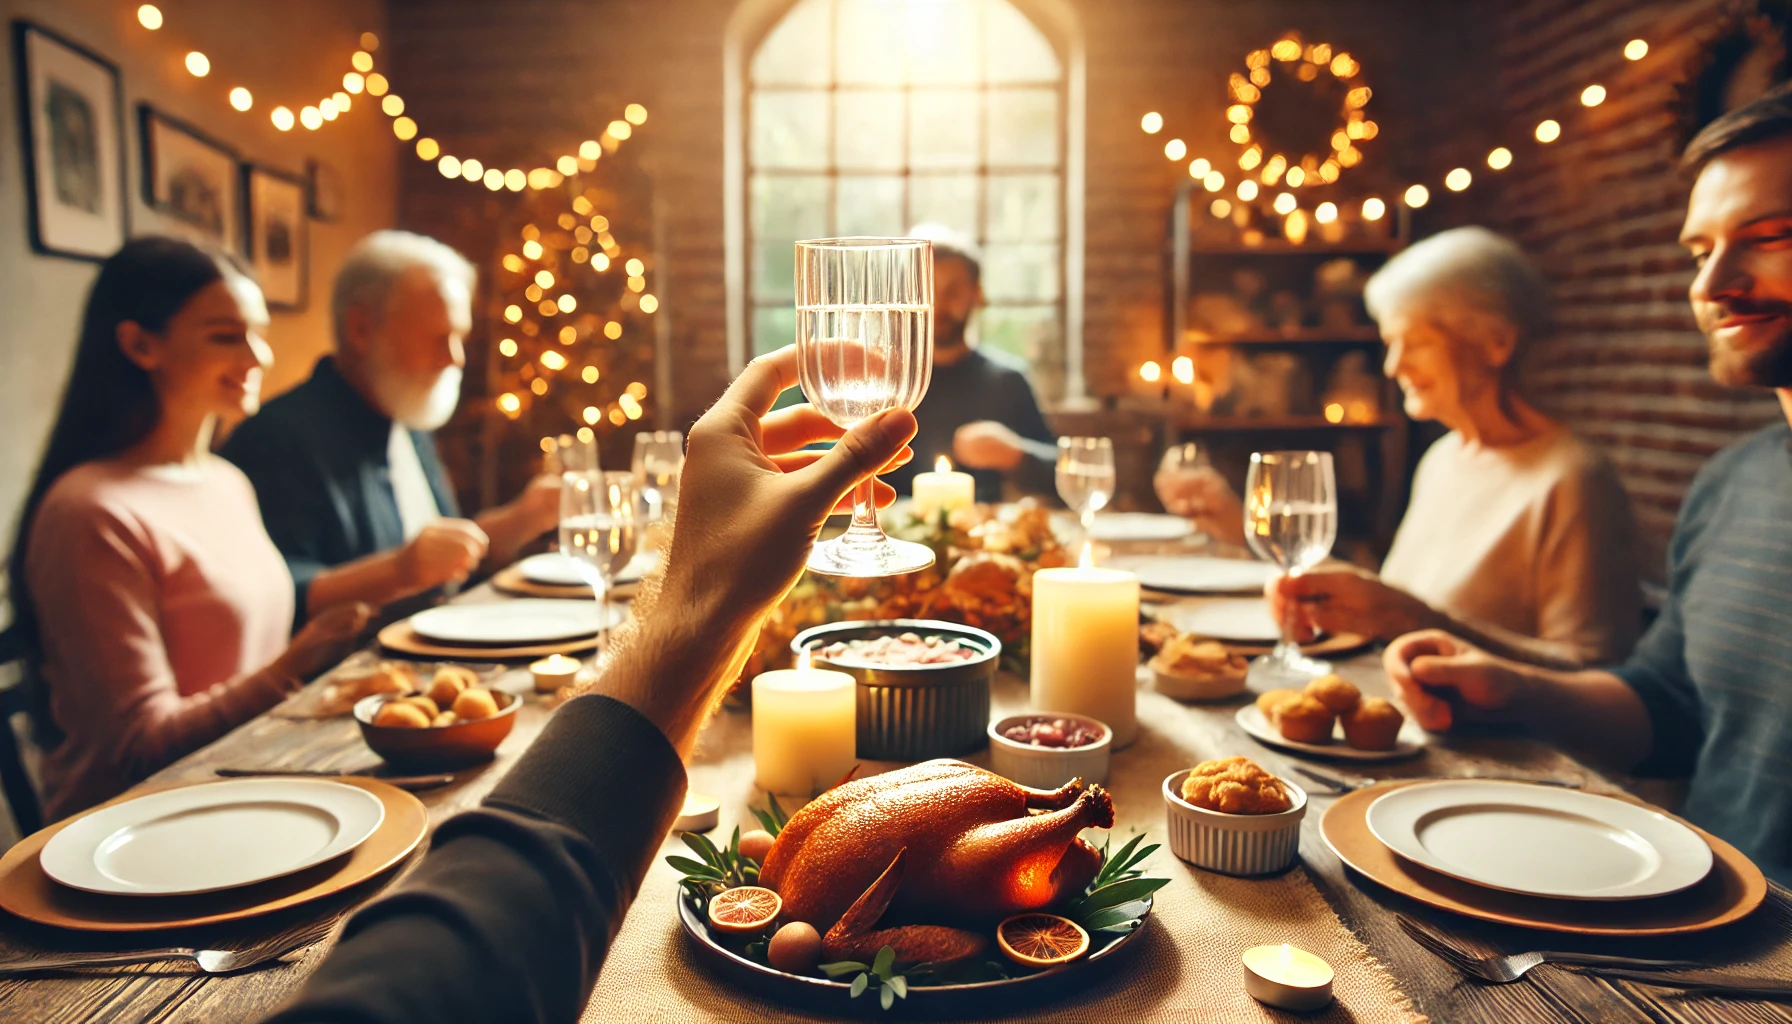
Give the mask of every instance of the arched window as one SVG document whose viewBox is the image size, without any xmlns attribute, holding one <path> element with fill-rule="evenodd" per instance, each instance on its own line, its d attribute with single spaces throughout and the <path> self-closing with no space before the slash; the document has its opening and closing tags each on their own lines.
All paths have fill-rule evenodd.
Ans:
<svg viewBox="0 0 1792 1024">
<path fill-rule="evenodd" d="M 740 61 L 744 75 L 738 171 L 744 178 L 744 224 L 736 236 L 745 251 L 736 282 L 744 287 L 744 327 L 752 354 L 770 350 L 793 340 L 792 242 L 801 238 L 846 235 L 900 235 L 913 223 L 937 222 L 974 240 L 983 251 L 983 285 L 989 304 L 978 319 L 980 344 L 1016 354 L 1033 366 L 1054 391 L 1065 362 L 1066 282 L 1066 62 L 1043 32 L 1011 0 L 797 0 Z"/>
</svg>

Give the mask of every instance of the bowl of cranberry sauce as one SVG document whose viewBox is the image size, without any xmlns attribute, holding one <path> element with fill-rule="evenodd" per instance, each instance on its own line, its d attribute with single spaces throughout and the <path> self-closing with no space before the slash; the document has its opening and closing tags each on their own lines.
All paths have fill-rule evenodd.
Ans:
<svg viewBox="0 0 1792 1024">
<path fill-rule="evenodd" d="M 1045 711 L 1013 715 L 991 723 L 987 729 L 993 771 L 1019 784 L 1040 789 L 1055 789 L 1079 778 L 1086 783 L 1105 783 L 1108 774 L 1112 733 L 1106 724 L 1085 716 Z"/>
<path fill-rule="evenodd" d="M 857 757 L 873 760 L 914 761 L 966 755 L 984 746 L 990 714 L 990 688 L 1002 651 L 1000 639 L 980 629 L 941 621 L 897 619 L 829 623 L 800 632 L 792 642 L 793 654 L 808 652 L 815 667 L 842 671 L 854 677 L 857 685 Z"/>
</svg>

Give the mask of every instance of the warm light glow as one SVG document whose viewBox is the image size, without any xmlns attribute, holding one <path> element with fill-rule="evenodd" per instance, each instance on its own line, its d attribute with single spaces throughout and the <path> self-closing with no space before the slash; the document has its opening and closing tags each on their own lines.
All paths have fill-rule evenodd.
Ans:
<svg viewBox="0 0 1792 1024">
<path fill-rule="evenodd" d="M 1142 380 L 1148 383 L 1156 383 L 1161 380 L 1162 370 L 1160 364 L 1155 361 L 1147 361 L 1140 367 L 1139 375 Z"/>
<path fill-rule="evenodd" d="M 501 355 L 505 357 L 514 357 L 518 351 L 518 345 L 514 339 L 506 338 L 500 341 L 498 347 Z"/>
<path fill-rule="evenodd" d="M 1259 185 L 1253 180 L 1247 179 L 1240 182 L 1237 188 L 1237 195 L 1240 200 L 1246 202 L 1254 201 L 1259 195 Z"/>
<path fill-rule="evenodd" d="M 1328 159 L 1319 166 L 1318 175 L 1323 183 L 1334 183 L 1341 174 L 1339 161 L 1332 159 Z"/>
<path fill-rule="evenodd" d="M 487 168 L 482 177 L 483 184 L 491 191 L 495 192 L 504 189 L 504 173 L 496 168 Z"/>
<path fill-rule="evenodd" d="M 1192 358 L 1188 356 L 1178 356 L 1171 363 L 1171 374 L 1176 381 L 1186 385 L 1194 382 L 1194 366 Z"/>
<path fill-rule="evenodd" d="M 1240 124 L 1233 124 L 1229 130 L 1228 136 L 1231 141 L 1238 144 L 1244 144 L 1250 141 L 1251 135 L 1248 125 Z"/>
<path fill-rule="evenodd" d="M 1270 55 L 1277 60 L 1287 62 L 1299 59 L 1302 53 L 1301 43 L 1297 39 L 1286 38 L 1276 42 L 1270 49 Z"/>
<path fill-rule="evenodd" d="M 1207 173 L 1203 181 L 1203 187 L 1210 192 L 1219 192 L 1225 185 L 1226 180 L 1224 174 L 1216 170 Z"/>
<path fill-rule="evenodd" d="M 369 32 L 364 32 L 360 37 L 360 44 L 362 49 L 370 52 L 375 51 L 379 48 L 380 42 L 376 34 Z"/>
<path fill-rule="evenodd" d="M 590 444 L 594 442 L 595 435 L 590 427 L 582 427 L 577 430 L 576 436 L 581 443 Z"/>
<path fill-rule="evenodd" d="M 627 276 L 632 277 L 639 277 L 644 275 L 644 263 L 638 258 L 630 258 L 624 265 Z"/>
<path fill-rule="evenodd" d="M 578 157 L 570 155 L 561 155 L 556 162 L 556 168 L 563 175 L 570 176 L 578 172 Z"/>
<path fill-rule="evenodd" d="M 407 116 L 402 116 L 395 119 L 392 126 L 395 136 L 401 141 L 408 141 L 417 136 L 418 127 L 415 121 Z"/>
<path fill-rule="evenodd" d="M 1230 122 L 1236 124 L 1248 124 L 1252 117 L 1252 109 L 1249 105 L 1241 104 L 1234 104 L 1227 107 L 1226 116 Z"/>
<path fill-rule="evenodd" d="M 622 336 L 623 330 L 622 324 L 618 321 L 611 321 L 605 324 L 603 331 L 606 337 L 611 340 L 618 340 Z"/>
<path fill-rule="evenodd" d="M 271 113 L 271 121 L 279 131 L 289 131 L 294 127 L 295 118 L 291 110 L 284 106 L 278 106 Z"/>
<path fill-rule="evenodd" d="M 253 97 L 249 90 L 240 86 L 232 89 L 228 96 L 231 107 L 239 111 L 249 111 L 253 104 Z"/>
<path fill-rule="evenodd" d="M 1290 187 L 1300 187 L 1306 182 L 1306 173 L 1303 168 L 1296 166 L 1288 169 L 1285 178 L 1286 184 Z"/>
<path fill-rule="evenodd" d="M 374 65 L 374 60 L 371 54 L 365 51 L 356 51 L 351 58 L 351 65 L 356 71 L 364 73 L 371 71 Z"/>
<path fill-rule="evenodd" d="M 514 192 L 519 192 L 527 186 L 527 176 L 521 169 L 511 168 L 504 173 L 504 184 L 507 189 Z"/>
<path fill-rule="evenodd" d="M 600 379 L 600 373 L 596 366 L 588 365 L 581 370 L 581 377 L 584 382 L 588 384 L 594 384 Z"/>
<path fill-rule="evenodd" d="M 555 281 L 555 277 L 553 273 L 545 268 L 537 272 L 534 276 L 535 283 L 540 287 L 545 289 L 553 287 Z"/>
<path fill-rule="evenodd" d="M 1626 45 L 1623 52 L 1626 58 L 1633 61 L 1640 60 L 1649 53 L 1649 44 L 1641 38 L 1629 41 Z"/>
<path fill-rule="evenodd" d="M 332 94 L 331 100 L 335 105 L 339 113 L 346 113 L 350 111 L 351 107 L 351 100 L 348 94 L 344 91 L 338 90 Z"/>
<path fill-rule="evenodd" d="M 616 120 L 609 123 L 605 132 L 617 140 L 626 140 L 632 135 L 632 128 L 626 121 Z"/>
<path fill-rule="evenodd" d="M 558 335 L 559 342 L 563 345 L 570 345 L 576 342 L 577 338 L 577 328 L 568 325 L 561 328 Z"/>
<path fill-rule="evenodd" d="M 461 176 L 468 181 L 479 181 L 483 175 L 484 168 L 481 162 L 476 159 L 468 158 L 461 163 Z"/>
<path fill-rule="evenodd" d="M 196 77 L 206 77 L 210 71 L 210 62 L 206 55 L 198 51 L 189 51 L 185 57 L 185 68 Z"/>
<path fill-rule="evenodd" d="M 1324 416 L 1327 421 L 1331 423 L 1342 423 L 1344 416 L 1344 407 L 1338 403 L 1327 403 L 1324 408 Z"/>
<path fill-rule="evenodd" d="M 1459 167 L 1449 171 L 1444 180 L 1446 187 L 1452 191 L 1460 192 L 1468 188 L 1472 182 L 1472 173 L 1465 168 Z"/>
<path fill-rule="evenodd" d="M 1583 105 L 1590 108 L 1600 105 L 1606 98 L 1607 92 L 1604 86 L 1599 84 L 1593 84 L 1585 88 L 1582 92 L 1580 98 Z"/>
<path fill-rule="evenodd" d="M 1212 163 L 1205 158 L 1197 158 L 1189 164 L 1189 173 L 1192 178 L 1198 181 L 1204 179 L 1206 175 L 1212 168 Z"/>
<path fill-rule="evenodd" d="M 543 378 L 537 376 L 530 384 L 530 390 L 535 394 L 539 396 L 544 396 L 548 390 L 548 382 Z"/>
<path fill-rule="evenodd" d="M 1403 195 L 1404 202 L 1410 207 L 1415 209 L 1422 207 L 1428 202 L 1430 196 L 1428 188 L 1421 184 L 1415 184 L 1408 188 Z"/>
<path fill-rule="evenodd" d="M 567 361 L 563 355 L 556 350 L 549 349 L 541 353 L 538 358 L 542 366 L 550 370 L 557 371 L 562 369 L 567 365 Z"/>
<path fill-rule="evenodd" d="M 1359 109 L 1365 106 L 1372 97 L 1372 90 L 1366 86 L 1360 86 L 1350 90 L 1346 95 L 1346 108 L 1351 109 Z"/>
<path fill-rule="evenodd" d="M 1539 123 L 1535 131 L 1535 137 L 1539 142 L 1548 143 L 1555 142 L 1561 135 L 1561 126 L 1555 119 L 1547 119 Z"/>
<path fill-rule="evenodd" d="M 1273 208 L 1278 214 L 1287 215 L 1296 209 L 1298 202 L 1293 194 L 1286 192 L 1282 192 L 1277 195 L 1273 203 Z"/>
<path fill-rule="evenodd" d="M 1491 151 L 1487 158 L 1487 165 L 1494 170 L 1503 170 L 1511 165 L 1513 158 L 1512 152 L 1507 147 L 1498 147 Z"/>
<path fill-rule="evenodd" d="M 1153 111 L 1145 114 L 1141 120 L 1141 129 L 1148 134 L 1156 134 L 1164 127 L 1164 119 L 1160 113 Z"/>
<path fill-rule="evenodd" d="M 374 96 L 381 96 L 387 92 L 389 84 L 384 76 L 377 72 L 367 75 L 365 84 L 367 92 Z"/>
<path fill-rule="evenodd" d="M 137 10 L 137 17 L 140 24 L 145 28 L 153 31 L 163 27 L 163 14 L 154 4 L 143 4 Z"/>
<path fill-rule="evenodd" d="M 1284 236 L 1291 244 L 1298 245 L 1303 244 L 1308 234 L 1310 226 L 1307 214 L 1303 211 L 1296 209 L 1286 214 L 1283 230 Z"/>
<path fill-rule="evenodd" d="M 1187 152 L 1187 144 L 1179 138 L 1173 138 L 1166 143 L 1164 149 L 1165 156 L 1172 161 L 1179 161 L 1185 157 Z"/>
<path fill-rule="evenodd" d="M 656 312 L 659 307 L 659 300 L 650 293 L 642 295 L 639 301 L 639 305 L 642 312 L 646 314 L 651 314 Z"/>
<path fill-rule="evenodd" d="M 631 382 L 625 389 L 625 393 L 637 399 L 645 399 L 647 392 L 647 388 L 642 382 Z"/>
<path fill-rule="evenodd" d="M 627 287 L 632 291 L 638 293 L 643 291 L 645 287 L 645 281 L 643 277 L 635 276 L 629 276 L 626 282 Z"/>
<path fill-rule="evenodd" d="M 540 286 L 532 283 L 525 287 L 524 294 L 526 300 L 533 302 L 537 302 L 542 299 L 544 293 Z"/>
<path fill-rule="evenodd" d="M 1384 201 L 1379 198 L 1372 197 L 1365 200 L 1362 206 L 1362 216 L 1365 221 L 1379 221 L 1385 214 L 1386 208 Z"/>
<path fill-rule="evenodd" d="M 325 98 L 319 102 L 318 107 L 326 122 L 335 120 L 340 116 L 340 112 L 333 98 Z M 414 123 L 410 135 L 400 136 L 405 140 L 415 136 Z"/>
<path fill-rule="evenodd" d="M 1263 168 L 1261 175 L 1261 180 L 1264 185 L 1273 185 L 1277 183 L 1287 166 L 1287 160 L 1279 153 L 1270 158 Z"/>
<path fill-rule="evenodd" d="M 1321 224 L 1327 224 L 1335 222 L 1338 216 L 1338 207 L 1333 203 L 1328 201 L 1318 205 L 1314 212 L 1314 219 Z"/>
<path fill-rule="evenodd" d="M 637 126 L 644 124 L 648 116 L 647 109 L 640 103 L 630 103 L 625 108 L 624 119 L 630 123 Z"/>
<path fill-rule="evenodd" d="M 618 404 L 622 409 L 626 417 L 630 420 L 638 420 L 643 414 L 643 408 L 638 401 L 632 395 L 624 394 L 618 398 Z"/>
<path fill-rule="evenodd" d="M 321 127 L 323 120 L 321 112 L 317 107 L 308 105 L 299 112 L 299 121 L 307 130 L 315 130 Z"/>
<path fill-rule="evenodd" d="M 427 161 L 434 160 L 440 153 L 440 145 L 432 138 L 427 137 L 418 140 L 416 146 L 416 152 L 419 158 Z"/>
<path fill-rule="evenodd" d="M 551 182 L 554 172 L 544 167 L 537 167 L 529 171 L 527 175 L 527 183 L 530 188 L 540 190 L 551 187 Z"/>
<path fill-rule="evenodd" d="M 1363 152 L 1352 145 L 1337 154 L 1337 162 L 1344 167 L 1352 167 L 1361 162 Z"/>
<path fill-rule="evenodd" d="M 381 109 L 387 116 L 396 117 L 402 114 L 405 108 L 404 100 L 396 94 L 388 94 L 381 100 Z"/>
<path fill-rule="evenodd" d="M 602 150 L 600 144 L 594 140 L 586 140 L 580 144 L 578 152 L 579 158 L 586 160 L 596 160 L 601 156 Z"/>
<path fill-rule="evenodd" d="M 497 406 L 505 415 L 513 416 L 520 411 L 521 405 L 520 399 L 515 394 L 507 392 L 497 397 Z"/>
<path fill-rule="evenodd" d="M 522 318 L 522 311 L 520 307 L 514 304 L 506 306 L 504 313 L 504 318 L 507 322 L 514 323 L 520 322 Z"/>
<path fill-rule="evenodd" d="M 582 411 L 582 417 L 587 424 L 594 425 L 598 423 L 602 416 L 601 411 L 595 406 L 586 406 Z"/>
<path fill-rule="evenodd" d="M 1223 219 L 1229 216 L 1232 211 L 1232 205 L 1230 201 L 1223 198 L 1219 198 L 1214 200 L 1210 206 L 1210 211 L 1214 217 Z"/>
<path fill-rule="evenodd" d="M 357 95 L 363 92 L 365 88 L 365 79 L 362 74 L 350 71 L 343 76 L 343 86 L 348 93 Z"/>
<path fill-rule="evenodd" d="M 569 293 L 564 293 L 557 299 L 557 305 L 560 311 L 564 313 L 572 313 L 576 308 L 577 303 L 575 297 Z"/>
</svg>

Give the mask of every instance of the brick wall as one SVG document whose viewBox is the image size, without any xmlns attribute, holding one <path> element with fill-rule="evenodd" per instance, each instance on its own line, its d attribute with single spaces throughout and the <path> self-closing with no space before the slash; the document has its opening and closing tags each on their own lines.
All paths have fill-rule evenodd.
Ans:
<svg viewBox="0 0 1792 1024">
<path fill-rule="evenodd" d="M 1493 25 L 1498 67 L 1498 109 L 1488 132 L 1438 146 L 1432 155 L 1431 180 L 1459 162 L 1483 172 L 1486 150 L 1503 141 L 1517 154 L 1512 168 L 1479 187 L 1420 212 L 1420 233 L 1456 223 L 1481 222 L 1510 232 L 1536 256 L 1553 284 L 1558 331 L 1531 356 L 1532 391 L 1540 404 L 1602 448 L 1619 468 L 1633 501 L 1646 542 L 1645 569 L 1658 574 L 1675 512 L 1692 476 L 1714 450 L 1780 414 L 1770 395 L 1719 388 L 1707 374 L 1705 350 L 1686 301 L 1692 266 L 1676 242 L 1688 186 L 1672 171 L 1680 137 L 1672 113 L 1676 84 L 1730 4 L 1717 0 L 1531 0 L 1502 7 Z M 1532 140 L 1532 129 L 1543 117 L 1557 117 L 1565 127 L 1560 141 L 1545 147 Z M 1585 110 L 1576 97 L 1591 82 L 1606 84 L 1611 96 L 1602 106 Z M 1641 37 L 1651 45 L 1647 58 L 1634 64 L 1621 56 L 1625 42 Z"/>
</svg>

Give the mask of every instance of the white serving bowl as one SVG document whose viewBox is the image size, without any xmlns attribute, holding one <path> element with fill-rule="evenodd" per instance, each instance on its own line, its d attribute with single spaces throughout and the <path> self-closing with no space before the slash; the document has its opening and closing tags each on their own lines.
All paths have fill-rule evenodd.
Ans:
<svg viewBox="0 0 1792 1024">
<path fill-rule="evenodd" d="M 1038 711 L 1009 716 L 989 725 L 988 732 L 992 770 L 1020 785 L 1038 789 L 1056 789 L 1079 777 L 1086 783 L 1103 784 L 1107 781 L 1113 732 L 1106 724 L 1090 717 L 1058 712 Z M 1100 729 L 1101 738 L 1093 744 L 1071 748 L 1052 748 L 1014 741 L 1002 735 L 1004 729 L 1035 718 L 1067 719 Z"/>
<path fill-rule="evenodd" d="M 1294 803 L 1289 810 L 1272 814 L 1231 814 L 1209 810 L 1189 803 L 1181 797 L 1182 785 L 1192 769 L 1185 769 L 1169 775 L 1163 783 L 1163 797 L 1166 806 L 1171 849 L 1181 859 L 1204 869 L 1231 875 L 1261 875 L 1285 870 L 1297 860 L 1301 825 L 1307 806 L 1307 794 L 1299 787 L 1278 776 Z"/>
</svg>

